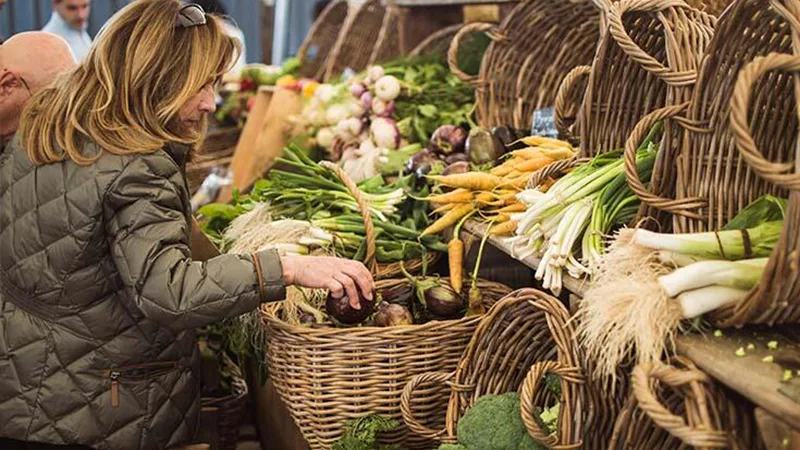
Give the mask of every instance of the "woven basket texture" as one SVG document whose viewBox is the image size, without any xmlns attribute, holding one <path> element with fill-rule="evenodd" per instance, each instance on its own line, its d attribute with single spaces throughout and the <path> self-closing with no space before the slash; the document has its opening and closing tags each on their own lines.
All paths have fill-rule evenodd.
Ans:
<svg viewBox="0 0 800 450">
<path fill-rule="evenodd" d="M 453 371 L 480 321 L 480 316 L 401 327 L 314 328 L 290 324 L 283 319 L 280 302 L 263 306 L 262 313 L 266 328 L 268 370 L 276 389 L 312 450 L 327 449 L 340 437 L 348 421 L 373 413 L 402 422 L 400 399 L 404 386 L 413 376 L 428 372 Z M 427 384 L 412 405 L 427 426 L 441 426 L 447 408 L 448 392 Z M 380 437 L 383 443 L 400 445 L 409 450 L 433 448 L 433 442 L 404 425 Z M 510 288 L 498 283 L 479 281 L 485 304 L 489 306 L 511 292 Z M 408 282 L 404 280 L 383 280 L 376 282 L 378 290 Z"/>
<path fill-rule="evenodd" d="M 660 363 L 644 363 L 634 368 L 632 376 L 632 391 L 618 420 L 611 440 L 607 448 L 612 450 L 633 449 L 648 449 L 675 450 L 688 448 L 705 449 L 758 450 L 764 449 L 750 403 L 719 385 L 704 373 L 685 360 L 678 358 L 670 366 Z"/>
<path fill-rule="evenodd" d="M 327 66 L 327 62 L 347 18 L 349 9 L 347 0 L 334 0 L 324 9 L 312 26 L 297 53 L 297 57 L 301 59 L 301 66 L 299 72 L 301 76 L 322 80 Z"/>
<path fill-rule="evenodd" d="M 542 0 L 528 0 L 521 2 L 497 27 L 490 24 L 473 23 L 465 26 L 452 41 L 450 53 L 455 54 L 461 37 L 474 31 L 487 31 L 492 41 L 484 54 L 479 74 L 474 77 L 464 73 L 450 60 L 451 70 L 463 80 L 471 83 L 476 89 L 477 115 L 479 124 L 485 127 L 504 125 L 524 129 L 530 128 L 534 111 L 540 108 L 553 106 L 558 85 L 566 73 L 576 66 L 588 64 L 592 61 L 600 34 L 600 21 L 601 11 L 589 0 L 558 1 Z"/>
<path fill-rule="evenodd" d="M 747 205 L 766 193 L 790 198 L 783 232 L 759 285 L 742 303 L 721 309 L 714 318 L 718 326 L 725 327 L 753 323 L 798 323 L 800 319 L 800 237 L 797 231 L 800 221 L 800 177 L 798 147 L 798 99 L 800 95 L 800 24 L 796 30 L 790 23 L 800 23 L 800 0 L 737 0 L 721 17 L 716 35 L 704 59 L 693 98 L 689 102 L 655 111 L 639 123 L 626 146 L 629 153 L 651 124 L 663 119 L 675 126 L 668 138 L 682 143 L 676 160 L 677 178 L 674 198 L 663 197 L 641 185 L 630 169 L 626 170 L 632 188 L 645 204 L 673 214 L 673 226 L 676 232 L 697 232 L 718 230 Z"/>
</svg>

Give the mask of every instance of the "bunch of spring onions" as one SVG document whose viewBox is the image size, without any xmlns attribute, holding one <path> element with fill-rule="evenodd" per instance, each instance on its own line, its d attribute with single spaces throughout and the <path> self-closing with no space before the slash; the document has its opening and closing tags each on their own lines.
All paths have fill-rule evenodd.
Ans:
<svg viewBox="0 0 800 450">
<path fill-rule="evenodd" d="M 525 212 L 512 217 L 518 224 L 515 237 L 508 239 L 516 256 L 521 259 L 535 255 L 541 257 L 535 277 L 543 282 L 543 287 L 558 295 L 561 290 L 564 271 L 576 278 L 589 273 L 592 262 L 603 253 L 603 238 L 614 226 L 627 224 L 636 216 L 640 202 L 627 184 L 620 150 L 598 156 L 588 163 L 577 168 L 557 181 L 544 193 L 538 188 L 522 192 L 516 197 L 528 207 Z M 652 138 L 658 131 L 657 126 L 636 154 L 636 164 L 641 179 L 648 183 L 657 152 Z"/>
<path fill-rule="evenodd" d="M 337 176 L 331 171 L 316 164 L 301 151 L 292 147 L 287 147 L 276 168 L 272 169 L 266 178 L 258 181 L 248 196 L 235 198 L 232 205 L 211 204 L 197 212 L 204 218 L 204 230 L 222 249 L 228 249 L 245 234 L 248 241 L 260 242 L 273 234 L 270 228 L 258 228 L 273 220 L 288 219 L 304 223 L 321 231 L 309 234 L 308 239 L 329 240 L 328 244 L 318 241 L 317 246 L 330 246 L 338 255 L 362 260 L 366 252 L 364 223 L 356 200 Z M 375 227 L 376 241 L 376 255 L 379 262 L 392 262 L 422 257 L 427 250 L 442 251 L 447 249 L 434 235 L 419 240 L 420 230 L 428 225 L 425 204 L 407 196 L 405 190 L 411 179 L 402 178 L 390 185 L 378 176 L 358 184 L 361 195 L 368 203 Z M 246 214 L 245 226 L 236 226 L 235 219 Z M 303 249 L 297 246 L 293 251 L 303 253 Z M 255 211 L 267 211 L 260 214 L 248 214 Z"/>
<path fill-rule="evenodd" d="M 768 260 L 780 237 L 787 200 L 766 195 L 752 203 L 719 231 L 687 234 L 664 234 L 638 229 L 622 229 L 611 244 L 607 253 L 600 258 L 593 271 L 593 282 L 585 293 L 581 305 L 578 331 L 582 345 L 592 359 L 598 361 L 595 375 L 614 378 L 618 366 L 632 355 L 638 362 L 656 361 L 661 358 L 672 336 L 683 320 L 696 318 L 721 307 L 735 304 L 745 299 L 760 281 Z"/>
</svg>

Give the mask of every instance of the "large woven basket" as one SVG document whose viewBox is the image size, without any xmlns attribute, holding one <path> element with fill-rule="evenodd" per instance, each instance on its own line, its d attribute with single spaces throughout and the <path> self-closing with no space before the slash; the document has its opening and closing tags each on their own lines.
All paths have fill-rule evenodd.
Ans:
<svg viewBox="0 0 800 450">
<path fill-rule="evenodd" d="M 644 130 L 657 120 L 665 119 L 675 125 L 674 132 L 682 136 L 675 198 L 664 198 L 645 189 L 631 170 L 627 170 L 630 184 L 643 202 L 673 214 L 673 226 L 678 233 L 718 230 L 749 203 L 764 194 L 774 194 L 790 198 L 784 230 L 758 287 L 742 302 L 733 307 L 724 308 L 713 316 L 719 326 L 733 326 L 748 323 L 800 323 L 800 239 L 800 170 L 798 166 L 798 99 L 800 95 L 800 50 L 792 57 L 792 41 L 800 46 L 800 25 L 793 35 L 790 23 L 800 18 L 800 0 L 738 0 L 721 16 L 718 31 L 705 58 L 692 102 L 655 111 L 643 119 L 631 137 L 626 149 L 635 147 Z"/>
<path fill-rule="evenodd" d="M 201 147 L 196 154 L 193 154 L 191 159 L 186 168 L 187 177 L 190 193 L 196 192 L 204 180 L 215 168 L 222 167 L 227 167 L 230 163 L 236 146 L 243 129 L 235 127 L 216 127 L 212 128 L 205 138 Z"/>
<path fill-rule="evenodd" d="M 463 27 L 460 23 L 443 28 L 433 33 L 423 40 L 413 49 L 409 53 L 409 57 L 417 57 L 432 54 L 437 54 L 441 56 L 443 61 L 446 61 L 445 57 L 452 41 L 458 31 Z"/>
<path fill-rule="evenodd" d="M 480 396 L 521 390 L 522 417 L 532 436 L 549 448 L 575 448 L 594 441 L 595 437 L 605 434 L 607 443 L 613 424 L 613 410 L 606 410 L 601 402 L 589 407 L 586 381 L 583 375 L 581 355 L 573 340 L 574 331 L 567 310 L 557 299 L 534 289 L 527 288 L 516 291 L 495 305 L 481 322 L 455 371 L 425 373 L 412 378 L 404 389 L 402 399 L 403 417 L 407 425 L 418 434 L 446 443 L 456 443 L 457 424 L 465 412 Z M 450 394 L 444 425 L 440 428 L 432 428 L 422 423 L 421 418 L 429 418 L 418 407 L 419 397 L 428 395 L 431 383 L 444 387 Z M 561 402 L 557 432 L 553 436 L 540 429 L 534 417 L 534 407 L 552 406 L 555 401 Z M 549 390 L 542 388 L 541 378 L 549 372 L 561 378 L 562 398 L 554 398 Z"/>
<path fill-rule="evenodd" d="M 326 69 L 328 59 L 338 39 L 339 33 L 348 16 L 349 8 L 347 0 L 333 0 L 322 12 L 310 29 L 296 55 L 303 62 L 298 72 L 303 76 L 318 79 L 322 79 Z"/>
<path fill-rule="evenodd" d="M 483 23 L 468 24 L 456 35 L 451 44 L 451 53 L 456 51 L 461 37 L 476 31 L 487 31 L 492 41 L 484 55 L 479 75 L 471 76 L 463 72 L 455 65 L 451 63 L 451 71 L 463 80 L 476 87 L 477 116 L 479 124 L 486 127 L 509 125 L 522 129 L 530 129 L 533 113 L 537 108 L 553 106 L 557 87 L 564 75 L 576 66 L 591 63 L 600 35 L 600 10 L 594 6 L 590 0 L 527 0 L 520 3 L 503 21 L 499 26 Z"/>
<path fill-rule="evenodd" d="M 676 358 L 674 367 L 659 363 L 643 363 L 635 368 L 632 375 L 632 392 L 617 422 L 613 436 L 607 448 L 612 450 L 623 449 L 653 449 L 666 450 L 692 448 L 706 449 L 717 448 L 727 448 L 733 450 L 759 450 L 765 448 L 756 426 L 752 408 L 749 403 L 716 383 L 686 359 Z"/>
<path fill-rule="evenodd" d="M 329 80 L 340 75 L 348 68 L 358 72 L 364 69 L 372 62 L 376 50 L 380 48 L 379 53 L 381 57 L 390 55 L 395 49 L 399 49 L 399 44 L 392 44 L 392 40 L 399 41 L 398 22 L 396 17 L 386 18 L 387 14 L 391 16 L 395 14 L 382 4 L 381 0 L 366 0 L 359 4 L 350 4 L 351 9 L 341 27 L 333 48 L 326 64 L 324 79 Z"/>
<path fill-rule="evenodd" d="M 269 373 L 278 392 L 312 450 L 327 449 L 340 436 L 349 420 L 375 413 L 401 421 L 400 397 L 404 387 L 411 378 L 422 373 L 453 371 L 481 319 L 477 316 L 448 321 L 434 321 L 419 325 L 388 328 L 365 327 L 347 328 L 312 328 L 290 324 L 283 320 L 280 302 L 263 306 L 263 319 L 266 325 L 267 355 Z M 440 426 L 447 408 L 447 393 L 431 385 L 423 388 L 426 392 L 415 400 L 414 405 L 428 426 Z M 432 448 L 432 441 L 404 425 L 382 436 L 383 443 L 399 444 L 409 450 Z M 480 281 L 479 286 L 488 305 L 510 293 L 510 289 L 497 283 Z M 407 281 L 403 280 L 385 280 L 377 282 L 377 289 Z"/>
<path fill-rule="evenodd" d="M 370 57 L 369 64 L 379 64 L 393 59 L 404 53 L 402 46 L 400 35 L 400 29 L 402 21 L 402 12 L 399 7 L 391 6 L 387 6 L 384 15 L 377 41 L 375 43 Z"/>
</svg>

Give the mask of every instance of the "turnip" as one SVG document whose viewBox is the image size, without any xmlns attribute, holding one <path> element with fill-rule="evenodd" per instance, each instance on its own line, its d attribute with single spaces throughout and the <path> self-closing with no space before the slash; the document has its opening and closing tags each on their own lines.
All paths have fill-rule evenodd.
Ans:
<svg viewBox="0 0 800 450">
<path fill-rule="evenodd" d="M 375 82 L 381 78 L 384 74 L 384 69 L 380 66 L 376 65 L 368 68 L 367 73 L 367 82 L 370 84 Z"/>
<path fill-rule="evenodd" d="M 337 104 L 328 107 L 326 111 L 326 118 L 329 124 L 335 125 L 349 117 L 349 110 L 346 106 Z"/>
<path fill-rule="evenodd" d="M 387 75 L 378 79 L 375 85 L 375 95 L 382 100 L 388 102 L 395 99 L 400 95 L 401 87 L 399 80 L 393 76 Z"/>
<path fill-rule="evenodd" d="M 367 91 L 366 91 L 361 95 L 360 100 L 362 105 L 365 109 L 370 109 L 372 106 L 373 96 L 371 92 Z"/>
<path fill-rule="evenodd" d="M 373 98 L 371 108 L 372 112 L 376 115 L 380 117 L 390 117 L 395 109 L 395 103 L 392 101 L 387 102 L 379 98 Z"/>
<path fill-rule="evenodd" d="M 362 130 L 363 126 L 363 122 L 357 118 L 352 117 L 341 121 L 337 125 L 337 131 L 340 135 L 345 137 L 354 138 L 360 134 Z"/>
<path fill-rule="evenodd" d="M 350 92 L 356 99 L 360 99 L 363 94 L 367 90 L 366 86 L 362 83 L 355 83 L 350 86 Z"/>
<path fill-rule="evenodd" d="M 323 128 L 318 131 L 316 138 L 318 144 L 322 147 L 327 149 L 331 147 L 333 143 L 335 136 L 334 131 L 330 128 Z"/>
<path fill-rule="evenodd" d="M 353 101 L 348 104 L 349 113 L 353 117 L 361 117 L 367 112 L 367 108 L 359 101 Z"/>
<path fill-rule="evenodd" d="M 333 98 L 335 94 L 335 89 L 332 85 L 328 84 L 322 84 L 317 87 L 314 96 L 324 103 L 330 102 Z"/>
<path fill-rule="evenodd" d="M 375 325 L 381 327 L 390 327 L 412 325 L 413 323 L 413 318 L 409 310 L 402 305 L 384 302 L 383 302 L 378 305 L 375 317 Z"/>
<path fill-rule="evenodd" d="M 394 121 L 388 118 L 377 118 L 372 121 L 370 128 L 370 132 L 372 139 L 378 147 L 388 148 L 393 150 L 398 148 L 400 141 L 400 133 Z"/>
</svg>

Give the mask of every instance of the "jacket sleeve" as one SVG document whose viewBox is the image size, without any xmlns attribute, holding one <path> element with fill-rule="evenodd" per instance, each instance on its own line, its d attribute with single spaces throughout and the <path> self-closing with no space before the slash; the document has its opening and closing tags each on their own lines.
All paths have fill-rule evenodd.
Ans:
<svg viewBox="0 0 800 450">
<path fill-rule="evenodd" d="M 251 255 L 222 255 L 203 262 L 192 262 L 189 245 L 189 228 L 181 193 L 183 177 L 167 155 L 158 153 L 144 157 L 137 157 L 128 163 L 106 193 L 104 200 L 106 225 L 112 256 L 126 289 L 146 317 L 176 330 L 196 328 L 253 310 L 262 302 L 284 299 L 285 295 L 280 259 L 277 251 L 266 251 Z"/>
</svg>

